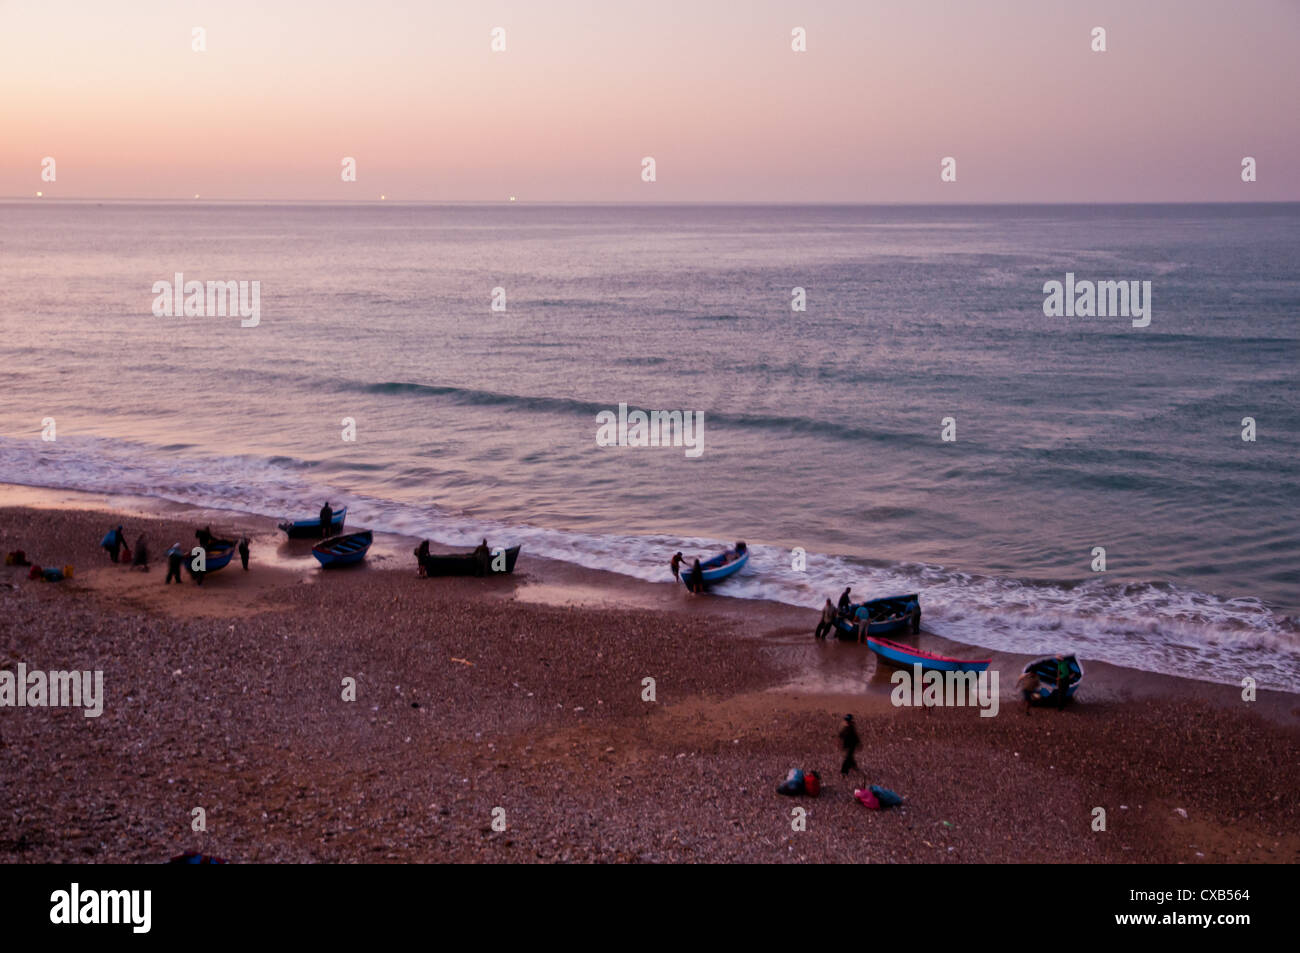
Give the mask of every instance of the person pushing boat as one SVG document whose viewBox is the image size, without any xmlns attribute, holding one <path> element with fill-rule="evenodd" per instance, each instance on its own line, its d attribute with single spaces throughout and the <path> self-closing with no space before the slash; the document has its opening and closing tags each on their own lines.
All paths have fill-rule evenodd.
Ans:
<svg viewBox="0 0 1300 953">
<path fill-rule="evenodd" d="M 1071 674 L 1070 667 L 1064 656 L 1058 655 L 1056 659 L 1056 670 L 1057 674 L 1055 699 L 1058 709 L 1064 709 L 1069 698 L 1068 688 Z"/>
<path fill-rule="evenodd" d="M 1031 670 L 1027 670 L 1021 674 L 1017 682 L 1017 688 L 1023 695 L 1025 715 L 1030 714 L 1031 705 L 1041 686 L 1041 679 Z"/>
<path fill-rule="evenodd" d="M 675 553 L 670 562 L 670 567 L 675 580 L 680 580 L 680 572 L 681 566 L 684 560 L 683 553 L 679 551 Z"/>
<path fill-rule="evenodd" d="M 839 598 L 837 607 L 838 613 L 842 616 L 848 616 L 851 606 L 851 600 L 850 595 L 851 591 L 851 587 L 846 587 Z"/>
<path fill-rule="evenodd" d="M 704 581 L 703 570 L 699 558 L 696 558 L 693 563 L 687 583 L 688 591 L 694 593 L 702 593 L 704 590 Z"/>
<path fill-rule="evenodd" d="M 834 628 L 834 623 L 837 617 L 837 610 L 835 606 L 828 597 L 825 602 L 820 621 L 815 632 L 815 638 L 819 639 L 824 639 Z"/>
</svg>

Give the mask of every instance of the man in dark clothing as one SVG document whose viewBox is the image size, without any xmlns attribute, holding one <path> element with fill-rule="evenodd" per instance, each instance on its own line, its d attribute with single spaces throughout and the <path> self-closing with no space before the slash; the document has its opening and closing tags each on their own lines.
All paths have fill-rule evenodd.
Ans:
<svg viewBox="0 0 1300 953">
<path fill-rule="evenodd" d="M 327 500 L 320 511 L 321 537 L 324 538 L 329 536 L 332 522 L 333 510 Z"/>
<path fill-rule="evenodd" d="M 834 630 L 834 623 L 837 615 L 836 608 L 829 599 L 826 599 L 819 623 L 815 632 L 816 639 L 823 639 Z"/>
<path fill-rule="evenodd" d="M 489 567 L 490 553 L 490 549 L 485 537 L 473 553 L 476 563 L 477 571 L 480 576 L 486 575 Z"/>
<path fill-rule="evenodd" d="M 847 615 L 851 606 L 851 598 L 850 600 L 851 587 L 846 587 L 839 599 L 838 604 L 838 612 L 842 615 Z"/>
<path fill-rule="evenodd" d="M 238 544 L 238 553 L 241 560 L 243 571 L 248 571 L 249 555 L 249 541 L 247 537 L 241 537 Z"/>
<path fill-rule="evenodd" d="M 855 752 L 861 743 L 854 724 L 852 714 L 845 714 L 843 726 L 839 733 L 840 744 L 845 753 L 844 759 L 841 766 L 841 776 L 847 776 L 851 769 L 860 771 L 855 759 Z"/>
<path fill-rule="evenodd" d="M 414 550 L 414 554 L 417 559 L 417 574 L 420 576 L 426 576 L 426 560 L 430 553 L 430 549 L 428 540 L 422 540 L 419 546 Z"/>
<path fill-rule="evenodd" d="M 683 561 L 683 555 L 679 550 L 672 558 L 670 562 L 670 567 L 675 580 L 679 580 L 680 576 L 680 568 Z"/>
<path fill-rule="evenodd" d="M 1057 656 L 1056 702 L 1058 709 L 1064 709 L 1069 698 L 1068 689 L 1071 673 L 1069 665 L 1063 657 Z"/>
<path fill-rule="evenodd" d="M 165 584 L 170 583 L 174 577 L 178 584 L 182 583 L 181 571 L 184 554 L 180 546 L 179 541 L 167 550 L 166 554 L 168 565 L 168 571 L 165 580 Z"/>
<path fill-rule="evenodd" d="M 703 593 L 705 587 L 702 568 L 700 560 L 696 558 L 693 563 L 688 581 L 688 591 L 695 593 Z"/>
<path fill-rule="evenodd" d="M 111 561 L 115 563 L 119 562 L 119 558 L 120 550 L 126 546 L 126 542 L 123 534 L 123 528 L 120 524 L 111 532 L 107 541 L 103 544 L 105 549 L 108 551 Z"/>
<path fill-rule="evenodd" d="M 200 546 L 206 550 L 210 547 L 213 537 L 209 526 L 196 530 L 195 536 Z"/>
</svg>

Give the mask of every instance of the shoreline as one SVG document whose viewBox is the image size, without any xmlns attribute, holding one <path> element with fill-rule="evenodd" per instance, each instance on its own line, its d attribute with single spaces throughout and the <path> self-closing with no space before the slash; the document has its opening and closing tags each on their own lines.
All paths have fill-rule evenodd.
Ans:
<svg viewBox="0 0 1300 953">
<path fill-rule="evenodd" d="M 13 795 L 0 813 L 0 861 L 156 861 L 193 849 L 239 861 L 992 862 L 1293 862 L 1300 858 L 1300 697 L 1264 690 L 1247 706 L 1237 688 L 1090 663 L 1078 700 L 1064 711 L 1022 712 L 1013 679 L 1025 657 L 991 653 L 1002 676 L 997 717 L 961 708 L 917 710 L 890 705 L 890 684 L 866 647 L 811 638 L 818 611 L 750 600 L 690 597 L 681 589 L 527 556 L 509 578 L 421 579 L 414 574 L 413 540 L 378 536 L 367 566 L 323 573 L 309 556 L 310 541 L 287 542 L 269 519 L 171 505 L 166 515 L 138 516 L 130 500 L 77 498 L 53 490 L 42 505 L 0 496 L 0 547 L 77 571 L 62 584 L 29 581 L 23 568 L 0 569 L 0 668 L 103 670 L 106 702 L 102 717 L 86 720 L 79 711 L 0 708 L 3 784 Z M 156 554 L 206 522 L 253 537 L 250 572 L 231 566 L 197 585 L 164 586 Z M 114 522 L 125 522 L 130 542 L 143 527 L 156 563 L 148 574 L 109 563 L 97 541 Z M 861 776 L 840 779 L 835 734 L 844 711 L 854 711 L 864 743 Z M 821 798 L 792 800 L 774 793 L 791 767 L 816 768 L 824 778 Z M 905 807 L 874 813 L 855 803 L 851 787 L 868 781 L 899 791 Z M 808 810 L 807 831 L 791 831 L 791 807 Z M 1109 832 L 1091 831 L 1092 810 L 1106 808 Z M 949 645 L 922 630 L 920 646 L 943 651 Z M 207 831 L 191 830 L 193 808 L 206 810 Z M 356 702 L 340 698 L 344 678 L 355 678 Z M 506 810 L 507 830 L 492 829 L 494 809 Z M 644 700 L 646 677 L 655 679 L 656 699 Z"/>
<path fill-rule="evenodd" d="M 629 608 L 717 619 L 744 624 L 748 633 L 792 646 L 816 647 L 812 635 L 820 609 L 771 600 L 730 597 L 718 590 L 701 599 L 686 595 L 678 583 L 658 583 L 531 554 L 523 550 L 521 568 L 513 576 L 509 597 L 527 604 L 594 609 Z M 277 527 L 277 519 L 243 511 L 207 508 L 150 497 L 108 495 L 84 491 L 0 483 L 0 512 L 13 507 L 100 513 L 105 521 L 128 517 L 150 520 L 178 519 L 196 525 L 217 524 L 219 529 L 249 536 L 253 541 L 255 562 L 282 570 L 314 572 L 318 567 L 309 554 L 311 540 L 289 541 Z M 1231 705 L 1240 701 L 1240 686 L 1148 671 L 1085 658 L 1089 693 L 1102 692 L 1107 697 L 1128 699 L 1175 694 Z M 1018 674 L 1023 665 L 1039 656 L 997 650 L 978 643 L 957 642 L 921 628 L 919 648 L 960 657 L 991 657 L 995 666 Z M 421 539 L 397 533 L 376 531 L 366 567 L 415 572 L 412 551 Z M 1274 700 L 1260 707 L 1285 722 L 1288 707 L 1300 706 L 1300 692 L 1260 688 L 1258 698 Z M 822 649 L 868 652 L 865 647 L 827 640 Z M 431 541 L 431 553 L 463 551 Z M 804 691 L 819 687 L 803 682 Z M 154 549 L 154 560 L 165 546 Z M 187 544 L 192 532 L 181 537 Z M 1292 715 L 1300 723 L 1300 710 Z"/>
</svg>

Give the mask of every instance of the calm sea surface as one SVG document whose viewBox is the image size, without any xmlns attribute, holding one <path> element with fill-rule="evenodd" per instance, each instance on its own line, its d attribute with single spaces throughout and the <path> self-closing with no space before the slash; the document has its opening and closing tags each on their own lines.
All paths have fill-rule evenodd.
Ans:
<svg viewBox="0 0 1300 953">
<path fill-rule="evenodd" d="M 917 207 L 294 206 L 15 202 L 0 205 L 0 327 L 6 398 L 0 405 L 0 481 L 144 495 L 278 516 L 314 514 L 323 498 L 352 506 L 349 523 L 461 543 L 522 541 L 527 551 L 664 581 L 669 554 L 744 538 L 756 552 L 747 573 L 726 592 L 814 606 L 849 583 L 861 595 L 920 590 L 928 628 L 957 639 L 1026 652 L 1065 650 L 1154 671 L 1300 690 L 1300 206 Z M 623 402 L 636 409 L 704 411 L 704 450 L 598 447 L 596 415 Z M 1075 279 L 1151 281 L 1151 326 L 1136 329 L 1127 317 L 1045 318 L 1043 282 Z M 261 324 L 243 329 L 237 317 L 155 317 L 153 284 L 179 272 L 189 281 L 260 281 Z M 792 288 L 806 288 L 807 311 L 791 311 Z M 794 547 L 807 551 L 807 572 L 791 570 Z M 40 439 L 44 417 L 56 418 L 57 440 Z M 1243 417 L 1256 419 L 1257 440 L 1242 441 Z M 1094 547 L 1105 547 L 1106 572 L 1092 571 Z M 491 311 L 493 288 L 504 288 L 506 311 Z M 343 418 L 355 420 L 356 441 L 342 440 Z M 941 440 L 944 417 L 955 420 L 955 441 Z"/>
</svg>

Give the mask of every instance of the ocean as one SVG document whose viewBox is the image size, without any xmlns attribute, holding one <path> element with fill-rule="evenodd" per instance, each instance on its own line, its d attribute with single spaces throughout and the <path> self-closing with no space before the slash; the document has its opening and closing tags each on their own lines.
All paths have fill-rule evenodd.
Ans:
<svg viewBox="0 0 1300 953">
<path fill-rule="evenodd" d="M 1300 690 L 1300 399 L 1300 205 L 978 207 L 136 204 L 35 200 L 0 203 L 0 323 L 6 399 L 0 406 L 0 482 L 144 496 L 275 516 L 312 516 L 324 499 L 350 506 L 349 523 L 457 544 L 520 542 L 531 553 L 665 583 L 665 600 L 685 598 L 668 573 L 668 557 L 745 539 L 753 552 L 749 569 L 720 592 L 814 607 L 849 584 L 859 596 L 920 592 L 926 628 L 956 640 L 1022 653 L 1057 652 L 1215 682 Z M 701 455 L 673 447 L 599 446 L 597 415 L 629 408 L 704 413 Z M 237 315 L 156 316 L 156 285 L 179 273 L 187 280 L 260 283 L 258 324 L 245 328 Z M 1149 324 L 1128 316 L 1046 316 L 1044 283 L 1150 281 Z M 791 310 L 801 287 L 807 310 Z"/>
</svg>

